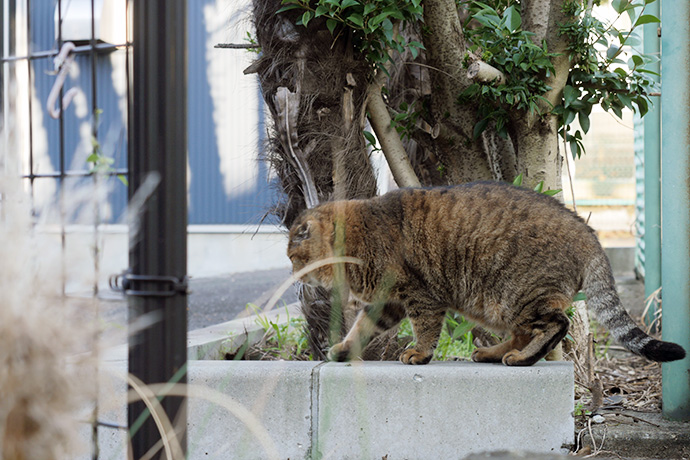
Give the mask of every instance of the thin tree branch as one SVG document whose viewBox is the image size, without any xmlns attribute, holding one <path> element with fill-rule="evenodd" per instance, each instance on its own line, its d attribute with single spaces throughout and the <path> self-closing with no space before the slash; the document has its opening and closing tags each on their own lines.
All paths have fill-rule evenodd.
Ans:
<svg viewBox="0 0 690 460">
<path fill-rule="evenodd" d="M 401 187 L 420 187 L 421 184 L 413 169 L 398 133 L 391 125 L 392 121 L 386 105 L 381 94 L 381 90 L 385 76 L 385 72 L 380 72 L 377 76 L 375 81 L 370 85 L 367 107 L 369 112 L 369 121 L 381 145 L 382 150 L 388 163 L 396 183 Z"/>
<path fill-rule="evenodd" d="M 482 61 L 476 61 L 469 66 L 467 73 L 467 77 L 477 82 L 491 84 L 495 86 L 503 84 L 506 80 L 505 76 L 501 71 Z"/>
<path fill-rule="evenodd" d="M 367 107 L 369 114 L 369 121 L 376 135 L 396 183 L 400 187 L 420 187 L 421 183 L 415 173 L 399 135 L 392 125 L 392 121 L 386 104 L 383 99 L 381 91 L 386 79 L 387 72 L 379 71 L 374 80 L 369 86 L 368 92 Z M 395 22 L 393 33 L 397 37 L 399 24 Z M 389 61 L 386 66 L 391 66 Z"/>
</svg>

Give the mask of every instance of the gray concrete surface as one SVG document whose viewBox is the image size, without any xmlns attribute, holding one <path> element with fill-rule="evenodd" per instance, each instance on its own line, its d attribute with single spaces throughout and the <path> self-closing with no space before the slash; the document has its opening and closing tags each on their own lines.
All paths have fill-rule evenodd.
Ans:
<svg viewBox="0 0 690 460">
<path fill-rule="evenodd" d="M 627 458 L 662 459 L 690 459 L 690 421 L 684 422 L 665 420 L 660 413 L 648 413 L 625 410 L 601 410 L 600 413 L 606 421 L 600 424 L 592 423 L 590 434 L 589 427 L 582 432 L 582 445 L 591 447 L 593 451 L 600 450 L 604 452 L 611 452 Z"/>
<path fill-rule="evenodd" d="M 329 364 L 320 368 L 318 395 L 318 414 L 314 458 L 359 459 L 459 459 L 470 453 L 491 450 L 518 449 L 528 445 L 532 452 L 546 453 L 567 451 L 573 443 L 573 420 L 572 416 L 573 388 L 572 364 L 564 362 L 541 362 L 531 367 L 513 368 L 498 364 L 485 364 L 466 362 L 433 362 L 425 366 L 408 366 L 392 362 L 378 363 Z"/>
<path fill-rule="evenodd" d="M 189 460 L 202 459 L 373 459 L 460 459 L 472 452 L 523 448 L 527 444 L 532 451 L 542 453 L 559 452 L 573 443 L 573 369 L 570 363 L 541 363 L 529 368 L 511 368 L 501 365 L 461 362 L 431 363 L 425 366 L 410 366 L 395 362 L 339 363 L 297 362 L 189 361 L 190 400 L 188 406 Z M 125 390 L 122 378 L 127 362 L 122 360 L 104 367 L 101 387 L 101 420 L 125 424 Z M 100 458 L 125 458 L 126 436 L 124 431 L 101 430 Z"/>
</svg>

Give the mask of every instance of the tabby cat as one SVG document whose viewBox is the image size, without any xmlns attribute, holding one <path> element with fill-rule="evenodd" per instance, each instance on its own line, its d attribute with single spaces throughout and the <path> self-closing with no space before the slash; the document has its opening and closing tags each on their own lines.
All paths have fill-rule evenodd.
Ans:
<svg viewBox="0 0 690 460">
<path fill-rule="evenodd" d="M 431 359 L 448 310 L 453 310 L 495 332 L 510 335 L 510 339 L 495 346 L 477 349 L 471 357 L 476 362 L 500 362 L 513 366 L 529 366 L 546 356 L 566 335 L 570 321 L 564 312 L 580 289 L 586 293 L 588 305 L 616 339 L 632 352 L 656 361 L 671 361 L 684 358 L 686 352 L 679 345 L 654 339 L 643 332 L 624 310 L 617 294 L 609 262 L 594 232 L 582 219 L 551 197 L 507 184 L 480 182 L 463 185 L 424 189 L 400 189 L 372 199 L 329 202 L 305 211 L 297 218 L 290 231 L 288 253 L 296 272 L 313 262 L 338 255 L 349 256 L 348 262 L 323 265 L 303 275 L 302 282 L 333 289 L 339 266 L 353 296 L 365 304 L 345 338 L 329 350 L 328 359 L 342 361 L 354 358 L 373 336 L 394 327 L 406 316 L 410 318 L 417 344 L 401 353 L 400 361 L 410 364 L 427 364 Z"/>
</svg>

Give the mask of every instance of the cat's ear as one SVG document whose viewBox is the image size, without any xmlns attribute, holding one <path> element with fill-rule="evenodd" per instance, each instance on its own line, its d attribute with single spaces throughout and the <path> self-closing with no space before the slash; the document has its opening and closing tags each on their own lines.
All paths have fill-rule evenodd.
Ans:
<svg viewBox="0 0 690 460">
<path fill-rule="evenodd" d="M 311 221 L 306 221 L 299 226 L 296 230 L 295 235 L 293 239 L 296 242 L 301 242 L 305 240 L 309 239 L 310 235 L 311 235 L 312 223 Z"/>
</svg>

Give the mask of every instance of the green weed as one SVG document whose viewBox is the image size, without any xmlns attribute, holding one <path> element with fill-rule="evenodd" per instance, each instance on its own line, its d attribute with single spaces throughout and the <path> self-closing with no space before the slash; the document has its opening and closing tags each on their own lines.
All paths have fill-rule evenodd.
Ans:
<svg viewBox="0 0 690 460">
<path fill-rule="evenodd" d="M 305 320 L 301 317 L 291 316 L 286 306 L 287 321 L 283 322 L 279 321 L 279 317 L 273 320 L 262 314 L 257 306 L 252 304 L 247 304 L 247 308 L 251 309 L 256 315 L 255 321 L 265 332 L 260 342 L 248 351 L 248 359 L 255 358 L 265 360 L 313 360 L 312 356 L 308 351 L 308 341 L 305 331 Z"/>
<path fill-rule="evenodd" d="M 472 330 L 475 324 L 468 321 L 462 316 L 456 313 L 452 314 L 448 313 L 446 319 L 438 344 L 434 352 L 434 359 L 440 361 L 459 359 L 468 359 L 476 348 L 473 343 L 473 338 Z M 403 338 L 413 337 L 412 327 L 408 319 L 404 319 L 399 328 L 398 337 Z"/>
</svg>

